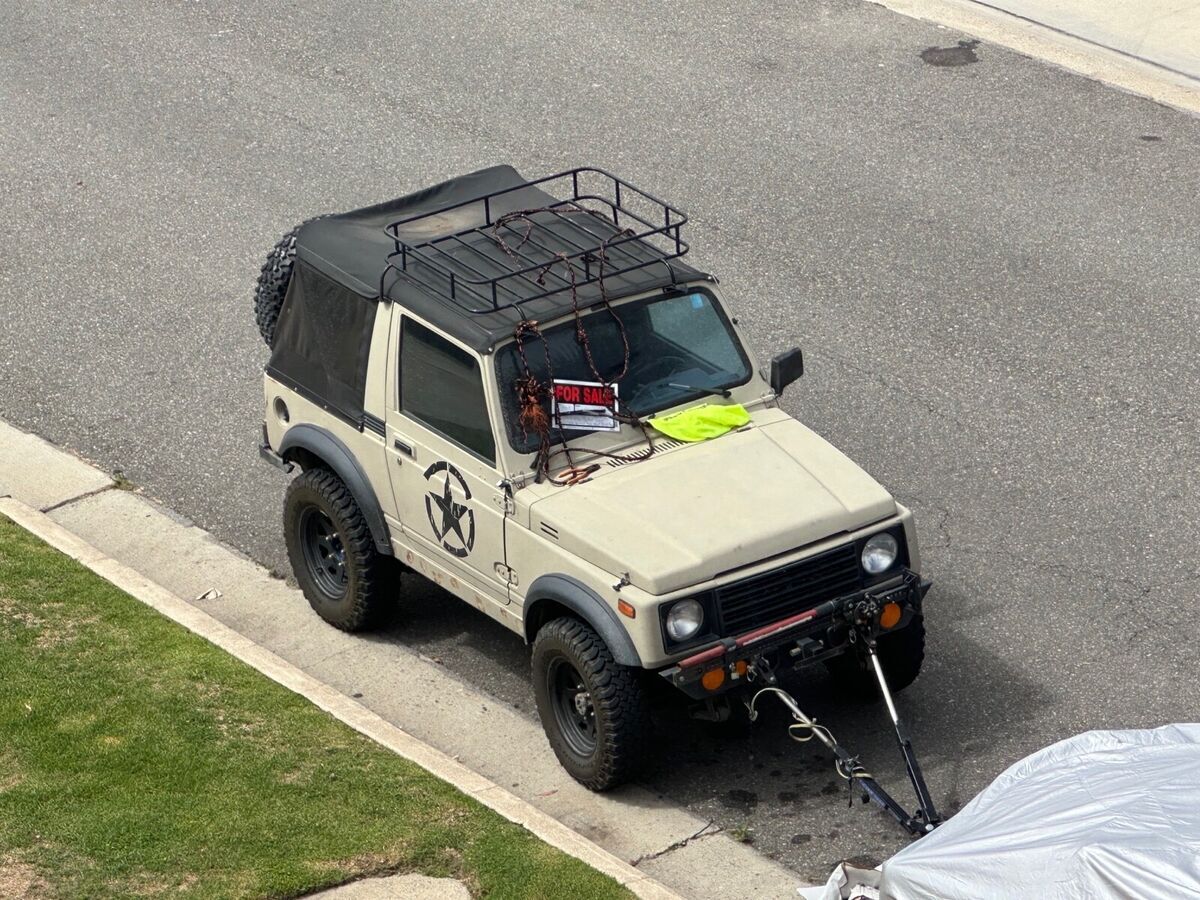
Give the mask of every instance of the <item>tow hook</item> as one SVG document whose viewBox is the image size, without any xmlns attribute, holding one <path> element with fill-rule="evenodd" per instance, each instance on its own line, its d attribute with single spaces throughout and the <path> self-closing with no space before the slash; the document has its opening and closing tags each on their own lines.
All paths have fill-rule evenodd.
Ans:
<svg viewBox="0 0 1200 900">
<path fill-rule="evenodd" d="M 764 655 L 756 655 L 750 662 L 747 668 L 747 680 L 753 682 L 760 682 L 767 685 L 776 685 L 778 680 L 771 662 Z"/>
</svg>

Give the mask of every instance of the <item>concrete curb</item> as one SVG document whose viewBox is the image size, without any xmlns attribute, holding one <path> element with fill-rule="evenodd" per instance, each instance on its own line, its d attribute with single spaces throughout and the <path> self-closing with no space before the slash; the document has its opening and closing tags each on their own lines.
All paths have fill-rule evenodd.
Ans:
<svg viewBox="0 0 1200 900">
<path fill-rule="evenodd" d="M 1052 27 L 975 0 L 868 0 L 899 14 L 948 27 L 1061 67 L 1112 86 L 1194 114 L 1200 114 L 1200 83 L 1187 75 Z"/>
<path fill-rule="evenodd" d="M 143 603 L 214 644 L 376 742 L 410 760 L 507 819 L 522 826 L 547 843 L 610 876 L 642 898 L 661 900 L 680 897 L 632 866 L 442 752 L 398 728 L 364 706 L 324 684 L 121 563 L 109 557 L 44 514 L 11 497 L 0 498 L 0 513 Z"/>
</svg>

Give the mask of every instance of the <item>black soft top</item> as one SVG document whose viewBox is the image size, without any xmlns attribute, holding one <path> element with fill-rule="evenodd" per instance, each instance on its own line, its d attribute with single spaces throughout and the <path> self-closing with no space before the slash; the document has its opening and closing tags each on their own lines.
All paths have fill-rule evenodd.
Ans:
<svg viewBox="0 0 1200 900">
<path fill-rule="evenodd" d="M 603 292 L 612 299 L 709 277 L 678 260 L 688 250 L 680 235 L 685 214 L 618 178 L 598 169 L 576 169 L 530 182 L 509 166 L 493 166 L 386 203 L 310 221 L 300 229 L 297 240 L 298 271 L 309 266 L 368 302 L 384 298 L 405 307 L 477 351 L 486 352 L 513 333 L 514 326 L 524 318 L 546 321 L 599 302 Z"/>
</svg>

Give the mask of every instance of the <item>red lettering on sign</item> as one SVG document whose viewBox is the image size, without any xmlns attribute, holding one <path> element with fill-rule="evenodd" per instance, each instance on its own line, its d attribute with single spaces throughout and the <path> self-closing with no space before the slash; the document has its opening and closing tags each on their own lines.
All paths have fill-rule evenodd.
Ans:
<svg viewBox="0 0 1200 900">
<path fill-rule="evenodd" d="M 562 403 L 578 403 L 582 402 L 582 392 L 579 386 L 574 385 L 556 384 L 554 388 L 555 399 Z"/>
<path fill-rule="evenodd" d="M 579 384 L 555 383 L 553 387 L 553 396 L 558 403 L 575 405 L 601 407 L 612 410 L 616 409 L 616 393 L 613 387 L 593 384 Z"/>
<path fill-rule="evenodd" d="M 614 398 L 612 388 L 597 386 L 589 386 L 583 388 L 583 403 L 612 408 L 614 405 Z"/>
</svg>

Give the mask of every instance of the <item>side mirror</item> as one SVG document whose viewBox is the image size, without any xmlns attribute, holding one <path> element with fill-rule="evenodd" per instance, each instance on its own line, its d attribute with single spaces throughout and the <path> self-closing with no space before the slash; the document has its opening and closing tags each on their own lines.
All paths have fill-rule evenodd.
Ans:
<svg viewBox="0 0 1200 900">
<path fill-rule="evenodd" d="M 797 347 L 773 357 L 770 362 L 770 371 L 769 382 L 772 389 L 777 395 L 781 395 L 786 387 L 801 377 L 804 371 L 803 357 L 801 349 Z"/>
</svg>

